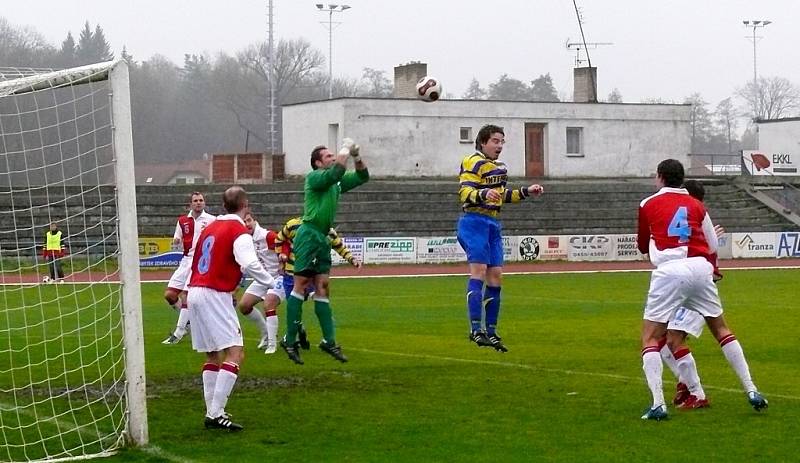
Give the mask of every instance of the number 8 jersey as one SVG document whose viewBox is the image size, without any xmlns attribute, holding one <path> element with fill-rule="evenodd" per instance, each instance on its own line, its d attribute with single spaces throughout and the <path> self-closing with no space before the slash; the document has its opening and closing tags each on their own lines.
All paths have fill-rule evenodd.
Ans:
<svg viewBox="0 0 800 463">
<path fill-rule="evenodd" d="M 710 218 L 703 204 L 688 194 L 687 189 L 664 187 L 655 194 L 645 199 L 640 203 L 638 225 L 638 248 L 640 252 L 649 254 L 652 264 L 658 266 L 669 261 L 691 257 L 703 257 L 713 264 L 712 256 L 717 250 L 718 241 Z"/>
<path fill-rule="evenodd" d="M 244 234 L 248 234 L 248 230 L 240 220 L 232 220 L 230 214 L 218 218 L 204 229 L 198 239 L 193 259 L 191 280 L 189 286 L 207 287 L 222 292 L 229 292 L 235 290 L 242 276 L 241 269 L 234 256 L 234 243 L 238 237 Z"/>
</svg>

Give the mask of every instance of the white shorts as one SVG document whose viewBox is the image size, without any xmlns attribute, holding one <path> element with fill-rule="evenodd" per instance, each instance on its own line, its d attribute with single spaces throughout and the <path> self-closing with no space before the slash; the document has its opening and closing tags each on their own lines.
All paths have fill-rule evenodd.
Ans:
<svg viewBox="0 0 800 463">
<path fill-rule="evenodd" d="M 667 329 L 672 330 L 683 331 L 697 338 L 699 338 L 706 323 L 704 317 L 698 313 L 681 306 L 675 312 L 669 321 Z"/>
<path fill-rule="evenodd" d="M 178 267 L 172 275 L 167 286 L 182 291 L 186 290 L 191 277 L 192 257 L 184 256 L 181 260 Z"/>
<path fill-rule="evenodd" d="M 283 284 L 283 275 L 274 276 L 274 288 L 268 288 L 255 281 L 250 284 L 244 293 L 253 295 L 263 300 L 267 294 L 272 294 L 278 297 L 280 302 L 286 301 L 286 296 Z"/>
<path fill-rule="evenodd" d="M 286 300 L 286 292 L 283 288 L 283 275 L 278 275 L 274 277 L 275 279 L 275 288 L 268 288 L 255 280 L 249 285 L 245 291 L 245 294 L 251 294 L 260 299 L 265 299 L 268 294 L 274 294 L 282 302 Z"/>
<path fill-rule="evenodd" d="M 694 311 L 703 317 L 718 317 L 723 313 L 717 288 L 712 279 L 713 267 L 704 257 L 694 257 L 690 258 L 674 260 L 663 264 L 653 270 L 643 318 L 650 321 L 661 323 L 667 323 L 676 311 L 681 307 Z"/>
<path fill-rule="evenodd" d="M 217 352 L 233 346 L 243 346 L 243 337 L 236 310 L 233 306 L 231 294 L 227 292 L 221 292 L 205 287 L 190 287 L 188 292 L 187 301 L 190 316 L 191 328 L 192 347 L 199 352 Z"/>
</svg>

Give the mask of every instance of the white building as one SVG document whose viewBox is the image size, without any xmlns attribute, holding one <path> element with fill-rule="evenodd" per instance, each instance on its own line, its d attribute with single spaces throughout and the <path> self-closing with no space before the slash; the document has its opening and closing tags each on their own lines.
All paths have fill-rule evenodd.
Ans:
<svg viewBox="0 0 800 463">
<path fill-rule="evenodd" d="M 659 161 L 668 158 L 678 159 L 685 164 L 690 150 L 690 105 L 491 101 L 475 100 L 442 100 L 429 104 L 415 99 L 340 98 L 329 100 L 283 106 L 283 138 L 287 175 L 303 175 L 310 169 L 310 153 L 315 145 L 339 146 L 342 137 L 351 137 L 360 144 L 372 175 L 402 177 L 436 176 L 456 177 L 462 157 L 474 151 L 475 137 L 480 127 L 489 123 L 504 127 L 506 144 L 500 159 L 507 164 L 510 177 L 589 177 L 652 176 Z"/>
</svg>

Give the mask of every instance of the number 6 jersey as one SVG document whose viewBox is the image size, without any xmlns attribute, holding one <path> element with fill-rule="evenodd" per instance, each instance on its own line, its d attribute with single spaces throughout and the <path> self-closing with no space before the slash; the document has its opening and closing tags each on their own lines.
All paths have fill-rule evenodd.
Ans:
<svg viewBox="0 0 800 463">
<path fill-rule="evenodd" d="M 703 257 L 712 262 L 712 256 L 717 250 L 718 241 L 710 218 L 701 202 L 690 196 L 684 188 L 663 187 L 655 194 L 640 202 L 638 224 L 638 250 L 644 254 L 648 254 L 653 265 L 658 266 L 669 261 L 691 257 Z"/>
</svg>

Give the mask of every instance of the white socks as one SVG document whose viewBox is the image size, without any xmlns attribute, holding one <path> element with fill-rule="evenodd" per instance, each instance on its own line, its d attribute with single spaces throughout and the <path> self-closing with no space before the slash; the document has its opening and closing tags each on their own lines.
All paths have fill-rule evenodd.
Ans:
<svg viewBox="0 0 800 463">
<path fill-rule="evenodd" d="M 662 379 L 663 367 L 661 355 L 657 346 L 650 346 L 642 349 L 643 368 L 649 388 L 650 388 L 653 399 L 653 408 L 665 404 L 664 397 Z"/>
<path fill-rule="evenodd" d="M 267 334 L 269 342 L 272 343 L 277 342 L 277 336 L 279 325 L 279 320 L 277 315 L 271 315 L 266 317 L 266 322 Z"/>
<path fill-rule="evenodd" d="M 217 418 L 223 413 L 229 397 L 238 377 L 239 367 L 236 363 L 224 362 L 219 368 L 212 397 L 211 404 L 207 411 L 207 415 L 212 418 Z"/>
<path fill-rule="evenodd" d="M 259 309 L 253 308 L 250 313 L 246 314 L 245 317 L 251 320 L 257 326 L 262 337 L 267 336 L 268 332 L 268 326 L 264 316 Z"/>
<path fill-rule="evenodd" d="M 757 390 L 750 376 L 749 367 L 745 358 L 740 344 L 733 334 L 730 334 L 719 341 L 723 354 L 739 378 L 745 392 L 749 392 Z"/>
</svg>

